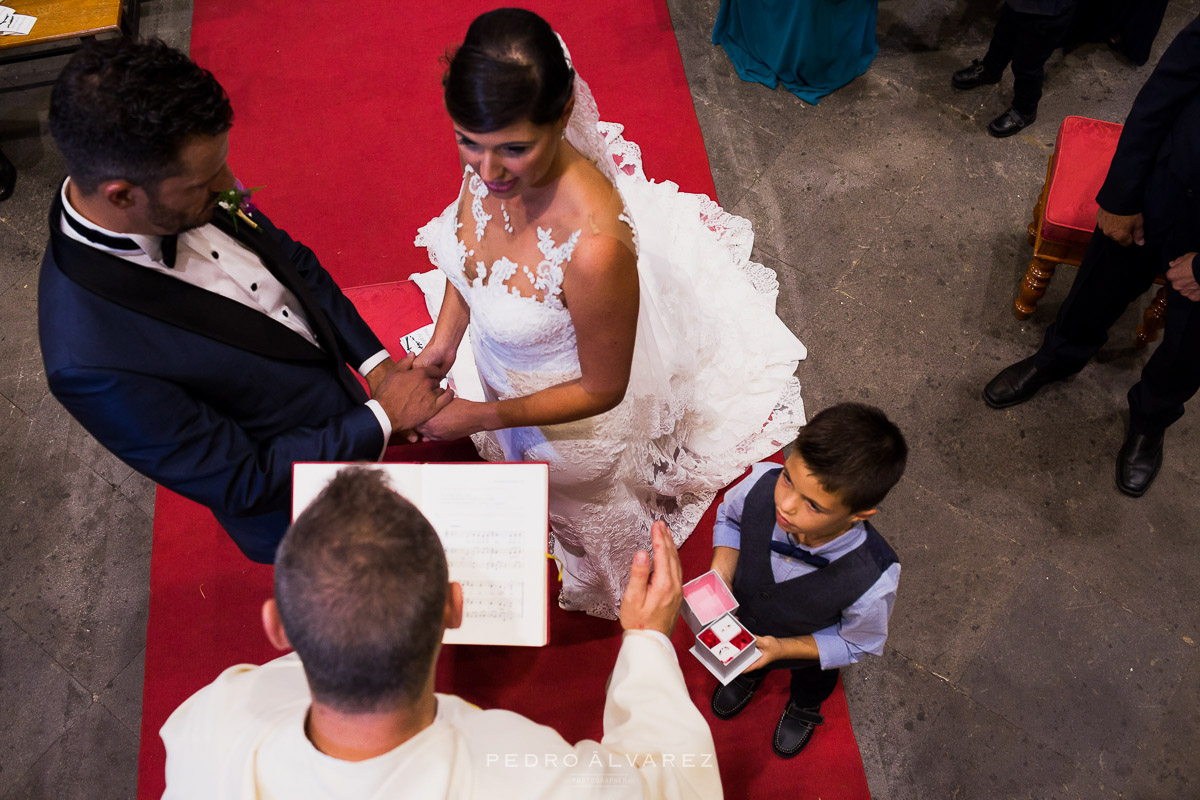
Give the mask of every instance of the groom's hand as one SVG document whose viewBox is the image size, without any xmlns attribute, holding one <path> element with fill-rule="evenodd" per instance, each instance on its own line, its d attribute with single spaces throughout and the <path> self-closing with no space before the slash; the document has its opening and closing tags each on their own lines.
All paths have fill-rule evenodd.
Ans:
<svg viewBox="0 0 1200 800">
<path fill-rule="evenodd" d="M 660 521 L 653 524 L 651 532 L 654 558 L 652 575 L 650 560 L 646 551 L 639 551 L 634 555 L 629 582 L 621 602 L 619 618 L 624 630 L 657 630 L 670 637 L 675 627 L 683 597 L 682 588 L 682 569 L 678 553 L 666 524 Z"/>
<path fill-rule="evenodd" d="M 367 383 L 372 398 L 378 393 L 380 385 L 387 374 L 400 366 L 389 356 L 363 377 Z"/>
<path fill-rule="evenodd" d="M 377 391 L 372 393 L 387 414 L 395 433 L 404 435 L 431 418 L 440 410 L 451 402 L 454 394 L 439 387 L 441 376 L 437 370 L 426 368 L 411 368 L 411 356 L 397 364 L 381 378 Z M 409 440 L 413 440 L 411 436 L 405 435 Z"/>
</svg>

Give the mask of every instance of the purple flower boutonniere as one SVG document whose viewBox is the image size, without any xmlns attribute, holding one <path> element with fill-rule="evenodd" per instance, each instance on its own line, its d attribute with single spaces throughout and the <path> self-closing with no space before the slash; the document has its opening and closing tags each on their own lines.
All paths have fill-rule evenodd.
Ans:
<svg viewBox="0 0 1200 800">
<path fill-rule="evenodd" d="M 217 205 L 229 215 L 233 223 L 235 233 L 238 229 L 239 221 L 247 223 L 253 230 L 259 230 L 259 225 L 248 216 L 256 207 L 248 200 L 252 194 L 260 190 L 262 186 L 246 189 L 240 181 L 236 181 L 234 188 L 219 192 Z"/>
</svg>

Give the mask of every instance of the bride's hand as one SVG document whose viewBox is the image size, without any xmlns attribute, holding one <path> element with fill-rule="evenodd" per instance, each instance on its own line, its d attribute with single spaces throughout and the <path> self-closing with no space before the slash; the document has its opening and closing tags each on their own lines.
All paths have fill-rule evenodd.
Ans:
<svg viewBox="0 0 1200 800">
<path fill-rule="evenodd" d="M 426 439 L 446 441 L 460 438 L 488 429 L 483 418 L 490 404 L 464 400 L 455 398 L 432 418 L 417 428 L 418 432 Z"/>
<path fill-rule="evenodd" d="M 447 374 L 454 363 L 457 353 L 455 348 L 442 346 L 432 341 L 421 352 L 417 354 L 413 363 L 413 367 L 430 367 L 436 369 L 443 375 Z"/>
</svg>

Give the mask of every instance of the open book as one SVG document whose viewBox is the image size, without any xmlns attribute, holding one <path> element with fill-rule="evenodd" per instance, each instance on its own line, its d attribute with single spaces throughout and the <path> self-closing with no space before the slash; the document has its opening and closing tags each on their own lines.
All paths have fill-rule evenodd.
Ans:
<svg viewBox="0 0 1200 800">
<path fill-rule="evenodd" d="M 540 463 L 441 464 L 382 463 L 378 464 L 296 463 L 293 472 L 292 518 L 296 518 L 317 496 L 338 471 L 352 465 L 383 471 L 394 489 L 420 509 L 440 537 L 447 556 L 450 579 L 463 585 L 464 617 L 461 628 L 446 631 L 443 643 L 542 646 L 548 641 L 547 586 L 548 466 Z"/>
</svg>

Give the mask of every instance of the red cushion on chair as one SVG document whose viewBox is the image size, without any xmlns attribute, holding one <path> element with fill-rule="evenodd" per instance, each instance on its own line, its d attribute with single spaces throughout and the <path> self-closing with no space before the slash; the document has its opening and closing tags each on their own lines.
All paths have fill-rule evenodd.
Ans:
<svg viewBox="0 0 1200 800">
<path fill-rule="evenodd" d="M 1098 206 L 1095 198 L 1103 183 L 1116 148 L 1123 125 L 1077 116 L 1067 116 L 1061 124 L 1055 146 L 1055 163 L 1049 179 L 1050 185 L 1047 197 L 1041 234 L 1043 238 L 1057 242 L 1087 244 L 1095 229 Z"/>
</svg>

